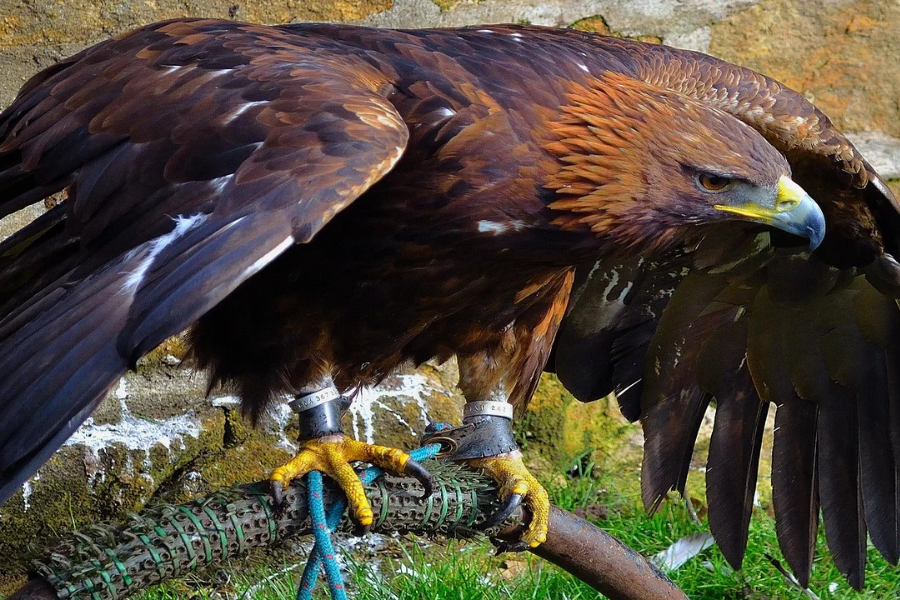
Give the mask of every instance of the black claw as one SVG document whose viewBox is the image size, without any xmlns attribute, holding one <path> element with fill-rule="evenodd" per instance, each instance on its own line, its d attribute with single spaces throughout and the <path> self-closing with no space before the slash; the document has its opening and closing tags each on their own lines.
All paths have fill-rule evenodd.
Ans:
<svg viewBox="0 0 900 600">
<path fill-rule="evenodd" d="M 362 537 L 369 533 L 371 529 L 371 525 L 364 525 L 354 522 L 354 526 L 352 532 L 353 536 Z"/>
<path fill-rule="evenodd" d="M 405 465 L 404 473 L 418 480 L 424 489 L 421 499 L 426 499 L 432 495 L 437 485 L 435 477 L 417 461 L 409 459 Z"/>
<path fill-rule="evenodd" d="M 477 528 L 483 530 L 496 526 L 500 524 L 512 515 L 522 502 L 523 494 L 514 493 L 509 496 L 504 505 L 491 515 Z"/>
<path fill-rule="evenodd" d="M 270 481 L 270 489 L 273 501 L 273 506 L 276 511 L 282 511 L 284 502 L 283 493 L 283 487 L 281 482 L 277 481 Z"/>
</svg>

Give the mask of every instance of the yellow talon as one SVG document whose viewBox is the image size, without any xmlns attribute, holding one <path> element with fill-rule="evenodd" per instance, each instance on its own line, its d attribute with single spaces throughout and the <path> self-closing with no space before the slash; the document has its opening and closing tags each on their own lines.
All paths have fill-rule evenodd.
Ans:
<svg viewBox="0 0 900 600">
<path fill-rule="evenodd" d="M 521 541 L 535 548 L 546 540 L 549 523 L 550 504 L 548 494 L 541 484 L 535 479 L 524 465 L 521 453 L 517 451 L 508 454 L 467 461 L 470 466 L 481 469 L 500 486 L 499 495 L 504 500 L 508 500 L 511 495 L 516 494 L 521 495 L 526 506 L 530 510 L 532 517 Z"/>
<path fill-rule="evenodd" d="M 361 525 L 365 527 L 372 525 L 374 516 L 360 479 L 349 463 L 357 461 L 367 462 L 396 474 L 404 474 L 411 458 L 408 454 L 398 449 L 366 444 L 343 436 L 329 436 L 302 442 L 298 454 L 286 464 L 273 470 L 270 476 L 270 481 L 284 488 L 294 479 L 301 477 L 314 470 L 321 471 L 337 482 L 347 497 L 351 517 Z"/>
</svg>

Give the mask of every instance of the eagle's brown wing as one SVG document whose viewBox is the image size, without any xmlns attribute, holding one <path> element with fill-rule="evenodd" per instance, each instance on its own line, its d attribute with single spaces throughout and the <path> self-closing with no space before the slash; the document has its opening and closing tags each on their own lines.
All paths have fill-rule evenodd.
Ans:
<svg viewBox="0 0 900 600">
<path fill-rule="evenodd" d="M 0 246 L 0 504 L 79 426 L 125 369 L 167 337 L 181 331 L 290 245 L 309 241 L 323 225 L 393 167 L 403 152 L 409 135 L 404 122 L 382 94 L 383 76 L 373 69 L 320 52 L 326 41 L 303 43 L 300 37 L 285 38 L 278 30 L 201 21 L 162 23 L 93 47 L 35 77 L 0 118 L 0 217 L 69 186 L 69 199 Z"/>
<path fill-rule="evenodd" d="M 696 54 L 659 47 L 634 58 L 644 79 L 704 100 L 756 128 L 789 158 L 795 179 L 822 206 L 829 230 L 821 247 L 812 256 L 796 254 L 777 233 L 750 228 L 723 228 L 657 262 L 609 260 L 579 268 L 571 306 L 558 335 L 552 367 L 578 398 L 588 401 L 616 391 L 625 416 L 641 420 L 646 438 L 642 480 L 644 504 L 653 511 L 670 488 L 683 492 L 696 435 L 707 406 L 714 398 L 717 408 L 707 467 L 709 524 L 725 557 L 737 568 L 742 563 L 755 491 L 762 435 L 769 406 L 775 404 L 775 442 L 772 466 L 773 500 L 782 553 L 802 583 L 808 583 L 821 506 L 827 540 L 837 565 L 856 589 L 863 585 L 867 531 L 877 549 L 894 564 L 900 555 L 900 441 L 900 311 L 893 297 L 899 292 L 897 264 L 885 252 L 897 255 L 900 226 L 897 201 L 880 178 L 828 119 L 798 94 L 761 75 Z"/>
</svg>

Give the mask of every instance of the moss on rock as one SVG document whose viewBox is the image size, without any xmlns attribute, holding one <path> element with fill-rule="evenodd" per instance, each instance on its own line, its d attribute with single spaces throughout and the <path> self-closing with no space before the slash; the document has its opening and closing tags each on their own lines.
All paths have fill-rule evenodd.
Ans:
<svg viewBox="0 0 900 600">
<path fill-rule="evenodd" d="M 639 465 L 642 446 L 639 427 L 627 421 L 619 411 L 614 398 L 609 397 L 590 403 L 581 403 L 568 393 L 554 375 L 545 374 L 517 429 L 519 439 L 530 465 L 539 472 L 549 475 L 568 466 L 580 457 L 587 455 L 598 468 L 608 471 L 615 471 Z"/>
<path fill-rule="evenodd" d="M 197 424 L 196 436 L 186 435 L 169 438 L 161 435 L 160 440 L 143 448 L 115 441 L 98 449 L 82 445 L 66 446 L 56 453 L 27 484 L 0 509 L 0 591 L 9 590 L 24 576 L 25 561 L 36 554 L 57 536 L 91 524 L 115 518 L 125 512 L 139 510 L 153 495 L 161 484 L 202 453 L 220 446 L 224 428 L 224 418 L 221 411 L 201 408 L 192 415 Z"/>
</svg>

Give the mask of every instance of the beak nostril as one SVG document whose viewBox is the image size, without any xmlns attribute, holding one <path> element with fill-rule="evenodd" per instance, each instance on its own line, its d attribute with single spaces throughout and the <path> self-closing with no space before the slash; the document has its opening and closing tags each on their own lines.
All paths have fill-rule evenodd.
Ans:
<svg viewBox="0 0 900 600">
<path fill-rule="evenodd" d="M 777 201 L 775 208 L 778 212 L 783 212 L 790 211 L 796 208 L 800 203 L 800 199 L 791 198 Z"/>
<path fill-rule="evenodd" d="M 780 198 L 775 201 L 775 210 L 779 212 L 785 212 L 796 209 L 800 204 L 800 198 Z"/>
<path fill-rule="evenodd" d="M 782 176 L 779 180 L 776 192 L 775 202 L 773 208 L 776 213 L 781 213 L 790 212 L 801 206 L 808 197 L 805 191 L 788 177 Z"/>
</svg>

